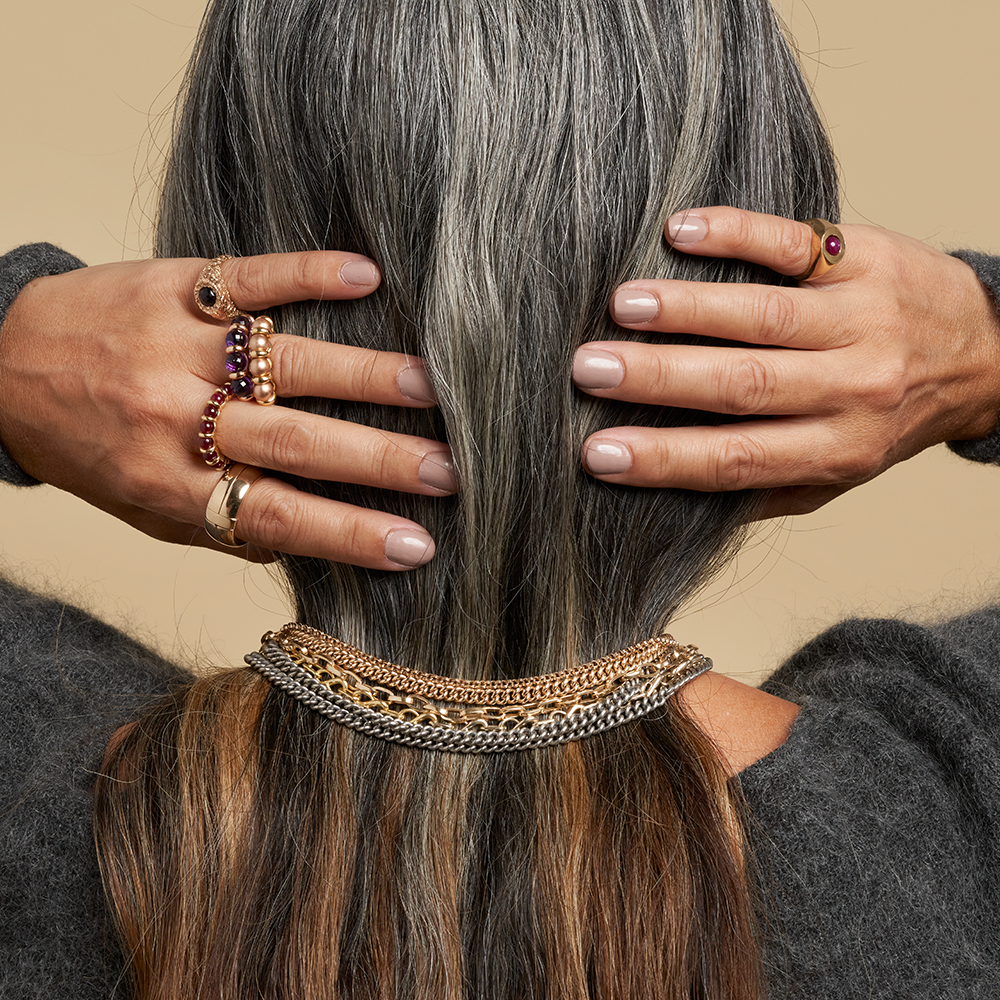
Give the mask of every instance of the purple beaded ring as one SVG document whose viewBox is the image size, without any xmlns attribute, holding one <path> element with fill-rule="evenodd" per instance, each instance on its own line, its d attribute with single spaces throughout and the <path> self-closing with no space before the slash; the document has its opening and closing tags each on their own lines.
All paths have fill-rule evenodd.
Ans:
<svg viewBox="0 0 1000 1000">
<path fill-rule="evenodd" d="M 277 398 L 276 388 L 272 378 L 271 347 L 271 336 L 274 332 L 273 322 L 269 317 L 263 316 L 252 319 L 242 314 L 233 318 L 225 340 L 226 351 L 225 366 L 231 395 L 241 400 L 251 400 L 266 405 L 273 404 Z"/>
</svg>

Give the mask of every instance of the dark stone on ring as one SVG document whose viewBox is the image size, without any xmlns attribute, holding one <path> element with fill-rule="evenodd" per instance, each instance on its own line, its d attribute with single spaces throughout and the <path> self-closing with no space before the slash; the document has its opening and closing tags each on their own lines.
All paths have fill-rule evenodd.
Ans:
<svg viewBox="0 0 1000 1000">
<path fill-rule="evenodd" d="M 248 345 L 248 334 L 241 328 L 235 327 L 230 329 L 226 336 L 225 342 L 227 350 L 242 350 Z"/>
<path fill-rule="evenodd" d="M 230 384 L 234 395 L 241 399 L 250 399 L 253 395 L 253 381 L 249 376 L 243 375 L 232 380 Z"/>
<path fill-rule="evenodd" d="M 199 300 L 204 307 L 209 308 L 214 307 L 217 301 L 217 295 L 214 289 L 210 286 L 203 286 L 198 291 Z"/>
<path fill-rule="evenodd" d="M 231 374 L 239 374 L 246 371 L 248 363 L 248 356 L 240 350 L 226 355 L 225 364 L 226 370 Z"/>
</svg>

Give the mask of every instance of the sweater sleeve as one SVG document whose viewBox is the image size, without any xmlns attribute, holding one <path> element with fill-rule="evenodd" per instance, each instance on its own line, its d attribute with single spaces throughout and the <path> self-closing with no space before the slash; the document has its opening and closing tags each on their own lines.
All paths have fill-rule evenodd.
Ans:
<svg viewBox="0 0 1000 1000">
<path fill-rule="evenodd" d="M 951 254 L 969 265 L 976 273 L 978 278 L 990 293 L 995 307 L 1000 308 L 1000 257 L 967 250 L 960 250 Z M 982 463 L 1000 464 L 1000 421 L 993 431 L 984 438 L 973 440 L 961 440 L 948 442 L 948 447 L 959 456 Z"/>
<path fill-rule="evenodd" d="M 10 307 L 21 290 L 35 278 L 64 273 L 86 266 L 81 260 L 48 242 L 20 246 L 0 257 L 0 329 Z M 0 441 L 0 481 L 17 486 L 30 486 L 38 484 L 38 480 L 24 472 L 14 461 L 5 447 Z"/>
</svg>

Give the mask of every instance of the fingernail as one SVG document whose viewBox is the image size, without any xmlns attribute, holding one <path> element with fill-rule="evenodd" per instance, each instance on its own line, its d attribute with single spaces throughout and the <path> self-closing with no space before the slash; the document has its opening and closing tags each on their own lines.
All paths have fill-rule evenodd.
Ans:
<svg viewBox="0 0 1000 1000">
<path fill-rule="evenodd" d="M 620 324 L 636 324 L 648 321 L 655 318 L 659 310 L 659 301 L 647 291 L 636 289 L 620 288 L 615 293 L 612 300 L 611 309 L 613 319 Z"/>
<path fill-rule="evenodd" d="M 601 439 L 588 443 L 585 450 L 584 460 L 589 471 L 595 475 L 612 475 L 627 472 L 632 466 L 633 458 L 630 449 L 622 443 L 609 439 Z"/>
<path fill-rule="evenodd" d="M 360 260 L 349 260 L 343 264 L 340 270 L 341 279 L 348 284 L 359 287 L 373 287 L 379 282 L 379 271 L 372 262 Z"/>
<path fill-rule="evenodd" d="M 411 568 L 422 565 L 433 557 L 435 550 L 433 539 L 424 531 L 414 528 L 400 528 L 392 531 L 386 538 L 384 551 L 387 559 L 399 565 Z"/>
<path fill-rule="evenodd" d="M 421 462 L 418 468 L 418 477 L 425 485 L 449 494 L 457 492 L 458 488 L 458 483 L 454 468 L 454 463 L 450 455 L 440 452 L 425 457 Z"/>
<path fill-rule="evenodd" d="M 573 367 L 573 381 L 582 388 L 592 389 L 616 387 L 620 384 L 624 376 L 624 368 L 620 358 L 609 352 L 587 348 L 579 348 L 575 355 Z"/>
<path fill-rule="evenodd" d="M 708 224 L 704 219 L 685 213 L 678 213 L 668 219 L 666 226 L 667 236 L 671 243 L 678 244 L 693 244 L 703 239 L 708 234 Z"/>
<path fill-rule="evenodd" d="M 422 365 L 410 366 L 401 369 L 397 376 L 397 385 L 401 394 L 414 401 L 427 402 L 436 402 L 437 398 L 433 387 Z"/>
</svg>

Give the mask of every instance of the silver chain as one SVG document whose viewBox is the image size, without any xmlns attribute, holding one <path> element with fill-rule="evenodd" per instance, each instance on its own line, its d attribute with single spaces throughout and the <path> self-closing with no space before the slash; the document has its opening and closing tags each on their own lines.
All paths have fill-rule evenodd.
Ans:
<svg viewBox="0 0 1000 1000">
<path fill-rule="evenodd" d="M 404 720 L 353 700 L 326 686 L 301 667 L 274 642 L 265 642 L 260 651 L 248 654 L 244 660 L 276 686 L 314 711 L 340 724 L 371 736 L 411 747 L 459 753 L 496 753 L 533 749 L 578 740 L 640 718 L 663 706 L 684 685 L 713 667 L 710 659 L 695 651 L 682 663 L 648 677 L 628 681 L 600 700 L 564 715 L 538 721 L 530 720 L 512 729 L 452 728 Z"/>
</svg>

